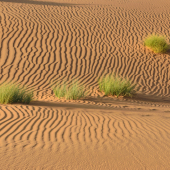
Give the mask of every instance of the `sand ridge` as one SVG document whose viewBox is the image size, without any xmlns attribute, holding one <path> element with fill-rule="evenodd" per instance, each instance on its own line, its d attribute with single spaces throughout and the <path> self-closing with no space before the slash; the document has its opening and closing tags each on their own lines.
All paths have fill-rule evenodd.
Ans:
<svg viewBox="0 0 170 170">
<path fill-rule="evenodd" d="M 34 91 L 34 101 L 27 105 L 18 104 L 8 105 L 0 105 L 0 169 L 116 169 L 169 169 L 170 146 L 169 125 L 170 121 L 169 66 L 170 53 L 156 54 L 143 46 L 143 38 L 152 33 L 166 35 L 169 43 L 169 1 L 123 0 L 93 0 L 89 1 L 69 0 L 0 0 L 0 83 L 11 81 L 23 85 Z M 114 73 L 128 78 L 139 87 L 139 92 L 132 98 L 116 98 L 106 97 L 98 91 L 98 78 L 110 73 Z M 70 101 L 63 99 L 57 99 L 54 95 L 50 86 L 50 82 L 67 81 L 68 87 L 73 79 L 78 79 L 80 83 L 84 84 L 89 96 L 77 101 Z"/>
</svg>

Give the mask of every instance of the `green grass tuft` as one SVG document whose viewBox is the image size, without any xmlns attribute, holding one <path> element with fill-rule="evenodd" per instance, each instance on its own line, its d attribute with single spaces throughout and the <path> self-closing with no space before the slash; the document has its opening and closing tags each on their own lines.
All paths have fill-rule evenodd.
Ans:
<svg viewBox="0 0 170 170">
<path fill-rule="evenodd" d="M 144 45 L 150 48 L 156 53 L 163 53 L 167 51 L 168 49 L 168 45 L 166 41 L 165 37 L 156 35 L 152 35 L 150 36 L 144 40 Z"/>
<path fill-rule="evenodd" d="M 134 87 L 135 89 L 136 85 L 131 85 L 130 81 L 126 80 L 127 79 L 122 79 L 122 78 L 111 75 L 107 75 L 109 76 L 104 77 L 99 80 L 99 87 L 100 91 L 104 92 L 106 96 L 111 95 L 116 95 L 117 97 L 121 95 L 122 96 L 132 96 L 133 92 L 134 94 Z"/>
<path fill-rule="evenodd" d="M 58 96 L 59 100 L 60 98 L 65 97 L 65 96 L 67 92 L 66 84 L 64 83 L 61 85 L 60 86 L 58 82 L 55 86 L 53 85 L 52 87 L 53 91 L 57 98 Z"/>
<path fill-rule="evenodd" d="M 8 104 L 17 103 L 22 103 L 29 104 L 31 100 L 32 102 L 33 97 L 33 93 L 31 92 L 27 93 L 25 88 L 19 88 L 19 86 L 15 84 L 9 83 L 10 84 L 6 83 L 5 83 L 1 85 L 0 86 L 0 103 L 2 104 L 6 104 L 10 103 Z"/>
<path fill-rule="evenodd" d="M 61 85 L 58 84 L 54 86 L 53 84 L 52 88 L 54 93 L 56 97 L 58 97 L 60 99 L 62 97 L 66 98 L 68 100 L 74 100 L 82 98 L 80 97 L 85 97 L 86 95 L 85 90 L 84 92 L 84 88 L 83 86 L 79 86 L 81 85 L 76 81 L 72 81 L 72 82 L 69 88 L 66 87 L 66 83 L 62 83 Z"/>
</svg>

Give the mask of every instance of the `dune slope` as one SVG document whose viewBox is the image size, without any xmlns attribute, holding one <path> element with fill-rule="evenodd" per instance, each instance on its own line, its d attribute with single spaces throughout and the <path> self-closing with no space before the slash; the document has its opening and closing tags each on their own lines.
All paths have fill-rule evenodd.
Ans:
<svg viewBox="0 0 170 170">
<path fill-rule="evenodd" d="M 167 36 L 167 40 L 169 44 L 169 11 L 170 3 L 166 1 L 141 0 L 135 1 L 113 0 L 89 0 L 85 1 L 75 0 L 50 0 L 0 0 L 0 84 L 5 81 L 19 83 L 27 86 L 29 90 L 33 90 L 35 100 L 28 105 L 17 104 L 9 105 L 0 105 L 0 169 L 71 169 L 89 169 L 93 170 L 106 169 L 169 169 L 170 145 L 170 125 L 169 63 L 170 55 L 169 51 L 165 54 L 155 54 L 143 46 L 143 39 L 152 32 Z M 132 99 L 119 99 L 104 97 L 98 90 L 98 78 L 111 73 L 126 77 L 139 88 L 138 94 Z M 68 86 L 73 79 L 79 80 L 80 84 L 84 84 L 89 96 L 76 102 L 56 99 L 49 83 L 66 81 Z"/>
</svg>

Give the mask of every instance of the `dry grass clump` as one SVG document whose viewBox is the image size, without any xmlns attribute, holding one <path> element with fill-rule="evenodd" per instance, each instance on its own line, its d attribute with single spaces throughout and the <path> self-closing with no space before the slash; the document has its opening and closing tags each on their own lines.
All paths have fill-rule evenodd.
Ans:
<svg viewBox="0 0 170 170">
<path fill-rule="evenodd" d="M 72 81 L 72 82 L 69 88 L 68 89 L 65 82 L 60 85 L 59 84 L 55 85 L 52 86 L 53 91 L 56 97 L 60 98 L 63 97 L 68 100 L 74 100 L 79 99 L 86 96 L 86 94 L 84 90 L 84 87 L 80 85 L 77 81 Z"/>
<path fill-rule="evenodd" d="M 167 51 L 168 49 L 168 45 L 166 41 L 165 37 L 156 35 L 151 35 L 144 40 L 144 45 L 150 48 L 156 53 L 163 53 Z"/>
<path fill-rule="evenodd" d="M 25 88 L 19 88 L 19 86 L 15 84 L 9 83 L 5 83 L 1 85 L 0 86 L 0 103 L 2 104 L 6 104 L 10 103 L 8 104 L 17 103 L 22 103 L 29 104 L 31 100 L 32 102 L 33 97 L 33 93 L 31 92 L 27 93 Z"/>
<path fill-rule="evenodd" d="M 111 75 L 109 75 L 104 77 L 99 80 L 99 87 L 100 91 L 104 92 L 106 96 L 111 95 L 116 95 L 117 97 L 121 95 L 122 96 L 133 96 L 131 95 L 135 92 L 134 89 L 137 86 L 135 85 L 131 85 L 130 81 L 127 80 L 119 77 L 117 76 L 118 77 Z"/>
</svg>

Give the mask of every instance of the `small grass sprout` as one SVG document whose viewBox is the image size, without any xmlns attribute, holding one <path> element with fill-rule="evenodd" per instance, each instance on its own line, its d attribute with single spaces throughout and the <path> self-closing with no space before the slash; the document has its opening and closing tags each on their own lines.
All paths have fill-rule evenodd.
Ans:
<svg viewBox="0 0 170 170">
<path fill-rule="evenodd" d="M 144 45 L 150 48 L 156 53 L 163 53 L 167 51 L 168 49 L 168 45 L 166 41 L 166 38 L 162 36 L 154 35 L 155 34 L 151 35 L 144 40 Z"/>
<path fill-rule="evenodd" d="M 63 97 L 68 100 L 76 100 L 86 96 L 86 92 L 84 90 L 84 86 L 82 86 L 77 82 L 79 81 L 72 81 L 70 86 L 68 89 L 65 82 L 63 84 L 62 82 L 60 86 L 58 82 L 55 86 L 53 84 L 52 88 L 55 95 L 57 97 L 60 99 L 62 97 Z"/>
<path fill-rule="evenodd" d="M 100 91 L 105 93 L 106 96 L 111 95 L 116 95 L 117 97 L 121 95 L 122 96 L 132 96 L 133 92 L 134 94 L 134 90 L 136 86 L 137 85 L 131 85 L 130 81 L 127 80 L 117 76 L 117 77 L 114 75 L 109 75 L 104 77 L 99 80 L 99 87 Z"/>
<path fill-rule="evenodd" d="M 10 83 L 5 83 L 1 85 L 0 86 L 0 103 L 3 104 L 21 103 L 29 104 L 30 102 L 31 100 L 32 102 L 33 97 L 33 93 L 31 92 L 27 93 L 25 88 L 20 88 L 19 85 L 14 84 Z"/>
</svg>

